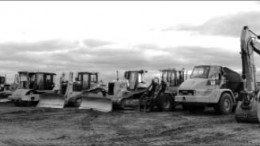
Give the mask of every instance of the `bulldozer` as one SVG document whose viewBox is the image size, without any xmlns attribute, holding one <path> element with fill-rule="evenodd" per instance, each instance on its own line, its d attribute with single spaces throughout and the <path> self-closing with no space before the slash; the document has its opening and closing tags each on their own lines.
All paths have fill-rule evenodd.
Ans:
<svg viewBox="0 0 260 146">
<path fill-rule="evenodd" d="M 126 71 L 124 74 L 124 79 L 126 80 L 119 80 L 117 76 L 117 80 L 109 82 L 108 85 L 108 90 L 84 91 L 78 96 L 82 97 L 82 102 L 79 108 L 80 109 L 91 109 L 95 110 L 108 112 L 113 110 L 114 109 L 132 109 L 139 106 L 139 99 L 141 96 L 145 91 L 147 87 L 147 86 L 144 80 L 144 74 L 148 72 L 144 70 L 137 70 L 133 71 Z M 104 108 L 104 104 L 99 101 L 105 100 L 110 100 L 112 105 L 108 107 L 110 108 Z"/>
<path fill-rule="evenodd" d="M 60 87 L 58 92 L 50 93 L 45 93 L 40 95 L 40 100 L 38 104 L 37 103 L 37 107 L 57 108 L 72 107 L 79 107 L 82 101 L 82 97 L 78 96 L 81 92 L 86 91 L 97 92 L 101 92 L 104 90 L 102 84 L 98 82 L 98 73 L 96 72 L 78 72 L 74 82 L 73 79 L 73 74 L 71 71 L 69 74 L 69 80 L 67 81 L 62 80 L 64 79 L 60 79 Z M 106 105 L 110 106 L 111 105 L 110 100 L 105 100 L 99 101 Z"/>
<path fill-rule="evenodd" d="M 139 110 L 142 111 L 146 112 L 148 111 L 152 111 L 157 108 L 157 110 L 162 111 L 170 111 L 174 110 L 176 105 L 175 101 L 175 97 L 177 94 L 178 88 L 180 85 L 184 80 L 184 69 L 180 70 L 178 70 L 174 68 L 171 69 L 166 69 L 160 70 L 161 74 L 161 79 L 157 78 L 158 77 L 154 78 L 149 86 L 141 97 L 139 103 Z"/>
<path fill-rule="evenodd" d="M 15 80 L 17 80 L 18 84 L 18 86 L 16 90 L 7 98 L 10 100 L 16 105 L 19 106 L 35 106 L 39 101 L 39 96 L 44 93 L 49 92 L 53 92 L 52 88 L 53 89 L 55 85 L 54 81 L 55 73 L 41 72 L 20 71 L 19 70 L 18 75 L 15 76 Z"/>
<path fill-rule="evenodd" d="M 242 65 L 242 72 L 243 86 L 242 90 L 239 94 L 238 100 L 238 104 L 235 113 L 235 118 L 237 122 L 254 122 L 259 123 L 260 121 L 260 103 L 259 105 L 260 97 L 260 90 L 258 86 L 257 87 L 256 76 L 256 72 L 254 60 L 254 52 L 259 55 L 260 55 L 260 46 L 259 39 L 260 41 L 260 36 L 258 35 L 248 28 L 248 26 L 244 26 L 241 33 L 240 41 Z"/>
</svg>

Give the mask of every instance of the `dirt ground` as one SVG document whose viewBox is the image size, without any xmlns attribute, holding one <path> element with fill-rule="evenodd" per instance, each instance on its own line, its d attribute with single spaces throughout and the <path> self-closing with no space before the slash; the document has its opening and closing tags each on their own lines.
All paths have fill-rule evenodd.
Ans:
<svg viewBox="0 0 260 146">
<path fill-rule="evenodd" d="M 90 145 L 260 145 L 260 124 L 245 124 L 236 122 L 233 115 L 215 115 L 213 111 L 209 109 L 203 112 L 195 113 L 191 113 L 179 109 L 174 112 L 161 112 L 141 113 L 138 111 L 117 111 L 109 113 L 104 113 L 87 110 L 80 110 L 71 108 L 63 109 L 53 109 L 29 107 L 15 107 L 10 104 L 0 104 L 0 146 L 23 146 L 32 146 L 37 145 L 41 146 Z"/>
</svg>

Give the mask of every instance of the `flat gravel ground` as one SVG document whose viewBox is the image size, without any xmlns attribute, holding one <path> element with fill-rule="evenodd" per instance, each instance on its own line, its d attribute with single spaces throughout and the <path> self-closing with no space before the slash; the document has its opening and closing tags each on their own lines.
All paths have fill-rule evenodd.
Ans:
<svg viewBox="0 0 260 146">
<path fill-rule="evenodd" d="M 104 113 L 87 110 L 80 110 L 71 108 L 61 109 L 55 109 L 28 107 L 16 107 L 9 103 L 0 105 L 0 146 L 39 146 L 66 146 L 75 145 L 79 146 L 84 145 L 156 145 L 260 145 L 260 124 L 238 123 L 235 120 L 234 115 L 217 115 L 210 109 L 203 112 L 191 113 L 179 109 L 173 112 L 159 112 L 141 113 L 138 111 L 116 111 L 109 113 Z"/>
</svg>

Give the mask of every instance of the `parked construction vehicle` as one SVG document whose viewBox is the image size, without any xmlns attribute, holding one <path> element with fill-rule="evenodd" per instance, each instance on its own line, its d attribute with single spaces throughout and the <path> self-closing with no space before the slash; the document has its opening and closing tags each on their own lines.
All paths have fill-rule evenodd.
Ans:
<svg viewBox="0 0 260 146">
<path fill-rule="evenodd" d="M 82 101 L 82 97 L 78 96 L 81 92 L 86 91 L 92 91 L 92 92 L 96 91 L 100 91 L 104 90 L 100 83 L 98 81 L 98 73 L 96 72 L 78 72 L 74 82 L 73 79 L 73 74 L 72 71 L 69 75 L 69 81 L 64 81 L 62 78 L 60 81 L 60 88 L 58 94 L 57 92 L 53 93 L 49 93 L 41 94 L 40 97 L 40 101 L 37 106 L 38 107 L 60 108 L 69 107 L 79 107 Z M 106 103 L 109 107 L 111 105 L 110 100 L 104 100 L 106 99 L 99 101 L 106 105 Z"/>
<path fill-rule="evenodd" d="M 242 29 L 240 41 L 241 41 L 241 48 L 242 68 L 242 72 L 243 86 L 242 90 L 239 94 L 238 103 L 235 114 L 235 117 L 238 122 L 260 122 L 260 104 L 259 106 L 260 96 L 259 87 L 257 86 L 256 77 L 256 72 L 254 60 L 254 52 L 256 52 L 259 56 L 260 54 L 260 46 L 259 39 L 260 41 L 260 36 L 256 34 L 252 31 L 246 26 Z"/>
<path fill-rule="evenodd" d="M 0 76 L 0 102 L 6 102 L 10 101 L 8 99 L 8 95 L 9 97 L 12 93 L 12 91 L 10 89 L 10 84 L 7 84 L 6 81 L 6 76 Z"/>
<path fill-rule="evenodd" d="M 215 65 L 201 65 L 199 66 L 195 66 L 189 79 L 183 82 L 179 88 L 177 96 L 175 98 L 175 102 L 183 104 L 188 110 L 192 112 L 199 109 L 201 110 L 205 108 L 206 106 L 213 107 L 217 113 L 224 114 L 228 114 L 232 112 L 236 105 L 238 92 L 241 90 L 242 82 L 240 75 L 236 72 L 226 67 L 219 66 Z"/>
<path fill-rule="evenodd" d="M 20 106 L 21 105 L 26 105 L 24 106 L 32 105 L 36 105 L 39 101 L 39 95 L 43 93 L 49 92 L 53 92 L 52 89 L 53 89 L 55 85 L 54 80 L 55 73 L 39 72 L 20 71 L 16 77 L 15 81 L 16 80 L 18 80 L 18 84 L 19 82 L 17 89 L 7 98 L 10 100 L 16 105 Z"/>
<path fill-rule="evenodd" d="M 100 92 L 94 91 L 96 92 L 90 91 L 85 91 L 80 94 L 80 97 L 82 97 L 82 102 L 79 108 L 82 109 L 90 109 L 107 112 L 112 111 L 112 108 L 127 109 L 131 108 L 138 107 L 139 103 L 139 99 L 141 96 L 145 91 L 147 87 L 147 86 L 144 80 L 144 75 L 147 71 L 142 70 L 138 70 L 136 71 L 125 71 L 124 76 L 125 80 L 119 80 L 113 81 L 108 83 L 108 90 L 99 90 Z M 110 100 L 111 102 L 111 106 L 106 105 L 105 107 L 103 103 L 104 102 L 99 102 L 105 99 L 106 100 Z"/>
<path fill-rule="evenodd" d="M 140 111 L 151 111 L 155 109 L 156 108 L 161 111 L 169 111 L 174 110 L 175 106 L 176 106 L 175 101 L 175 97 L 177 94 L 178 88 L 180 85 L 184 80 L 184 69 L 180 70 L 177 70 L 173 68 L 174 69 L 166 69 L 160 70 L 161 74 L 161 81 L 160 83 L 159 78 L 153 78 L 152 82 L 140 99 L 139 108 Z"/>
</svg>

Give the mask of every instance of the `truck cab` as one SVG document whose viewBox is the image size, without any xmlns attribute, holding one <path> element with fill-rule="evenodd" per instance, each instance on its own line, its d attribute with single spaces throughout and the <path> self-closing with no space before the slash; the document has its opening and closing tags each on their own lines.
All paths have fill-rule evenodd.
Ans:
<svg viewBox="0 0 260 146">
<path fill-rule="evenodd" d="M 180 86 L 178 90 L 177 96 L 175 98 L 176 103 L 181 103 L 187 107 L 190 111 L 194 111 L 195 107 L 201 107 L 210 106 L 214 107 L 216 111 L 222 114 L 226 114 L 231 113 L 237 101 L 237 94 L 241 88 L 242 84 L 242 80 L 239 74 L 229 68 L 216 65 L 200 65 L 194 67 L 189 79 L 183 82 Z"/>
</svg>

